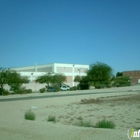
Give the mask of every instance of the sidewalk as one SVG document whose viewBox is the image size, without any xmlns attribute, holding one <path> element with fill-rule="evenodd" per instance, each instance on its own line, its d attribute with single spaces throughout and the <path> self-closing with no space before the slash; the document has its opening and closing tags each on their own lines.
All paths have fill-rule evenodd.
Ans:
<svg viewBox="0 0 140 140">
<path fill-rule="evenodd" d="M 7 99 L 16 98 L 31 97 L 37 97 L 50 96 L 55 95 L 53 96 L 57 95 L 58 97 L 58 95 L 63 96 L 61 95 L 66 95 L 70 94 L 68 95 L 81 94 L 79 95 L 87 93 L 88 94 L 93 94 L 91 93 L 96 94 L 100 93 L 102 94 L 110 92 L 109 93 L 113 92 L 111 93 L 120 92 L 118 93 L 125 92 L 136 92 L 138 91 L 139 93 L 140 89 L 140 85 L 134 85 L 136 86 L 124 87 L 113 87 L 111 88 L 97 89 L 81 90 L 71 91 L 67 91 L 51 92 L 39 93 L 38 91 L 38 93 L 22 94 L 17 94 L 5 96 L 0 96 L 0 99 Z"/>
</svg>

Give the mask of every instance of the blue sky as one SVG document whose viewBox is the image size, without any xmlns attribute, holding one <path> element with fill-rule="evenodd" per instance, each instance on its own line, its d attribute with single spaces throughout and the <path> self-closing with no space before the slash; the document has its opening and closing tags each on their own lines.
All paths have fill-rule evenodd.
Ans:
<svg viewBox="0 0 140 140">
<path fill-rule="evenodd" d="M 115 72 L 129 70 L 140 70 L 140 0 L 0 0 L 0 67 L 17 67 L 38 64 L 55 63 L 90 64 L 98 62 L 102 62 L 111 66 Z"/>
</svg>

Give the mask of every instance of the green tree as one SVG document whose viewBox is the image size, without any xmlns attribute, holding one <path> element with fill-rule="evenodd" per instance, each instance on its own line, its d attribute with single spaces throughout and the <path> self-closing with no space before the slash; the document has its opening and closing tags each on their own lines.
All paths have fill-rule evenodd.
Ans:
<svg viewBox="0 0 140 140">
<path fill-rule="evenodd" d="M 41 83 L 46 83 L 48 87 L 51 85 L 56 85 L 61 86 L 64 81 L 66 81 L 66 76 L 61 74 L 57 74 L 53 75 L 49 73 L 48 74 L 40 76 L 36 79 L 36 82 L 40 83 L 43 84 Z"/>
<path fill-rule="evenodd" d="M 88 74 L 88 77 L 90 81 L 94 83 L 95 88 L 102 88 L 103 85 L 107 86 L 108 85 L 109 85 L 111 80 L 112 74 L 112 68 L 108 65 L 104 63 L 98 62 L 96 63 L 92 65 L 91 64 L 91 69 L 89 70 L 87 74 Z"/>
<path fill-rule="evenodd" d="M 123 73 L 121 72 L 117 72 L 116 75 L 116 77 L 123 76 Z"/>
<path fill-rule="evenodd" d="M 8 75 L 7 80 L 8 85 L 10 86 L 10 90 L 17 94 L 18 93 L 24 93 L 25 91 L 25 87 L 22 86 L 23 83 L 28 83 L 29 81 L 27 77 L 22 76 L 18 73 L 16 71 L 12 70 Z"/>
<path fill-rule="evenodd" d="M 53 81 L 52 76 L 50 73 L 47 73 L 47 74 L 40 76 L 36 79 L 37 84 L 38 83 L 42 83 L 40 84 L 46 83 L 48 87 L 49 87 L 49 86 L 52 82 Z"/>
<path fill-rule="evenodd" d="M 52 81 L 53 86 L 54 85 L 61 86 L 63 82 L 67 81 L 66 80 L 66 76 L 62 74 L 55 74 L 54 76 L 53 74 Z"/>
<path fill-rule="evenodd" d="M 28 83 L 28 81 L 27 77 L 22 77 L 20 74 L 13 70 L 9 69 L 1 69 L 0 72 L 0 87 L 2 95 L 3 95 L 4 87 L 5 84 L 8 84 L 10 86 L 11 90 L 15 92 L 16 93 L 18 93 L 22 88 L 22 84 L 24 83 Z"/>
<path fill-rule="evenodd" d="M 78 89 L 83 89 L 81 90 L 88 89 L 89 89 L 89 77 L 87 76 L 83 76 L 81 80 L 80 81 L 79 86 L 78 84 Z"/>
<path fill-rule="evenodd" d="M 9 73 L 11 72 L 10 69 L 8 69 L 0 68 L 0 93 L 1 91 L 0 95 L 1 93 L 3 96 L 4 86 L 5 84 L 9 84 L 7 82 L 9 81 L 7 81 Z"/>
<path fill-rule="evenodd" d="M 81 80 L 81 78 L 78 74 L 76 77 L 75 75 L 74 82 L 80 82 Z"/>
</svg>

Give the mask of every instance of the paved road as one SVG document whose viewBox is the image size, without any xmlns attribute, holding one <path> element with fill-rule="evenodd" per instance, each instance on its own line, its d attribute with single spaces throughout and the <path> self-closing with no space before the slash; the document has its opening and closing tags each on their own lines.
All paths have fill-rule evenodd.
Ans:
<svg viewBox="0 0 140 140">
<path fill-rule="evenodd" d="M 50 98 L 63 97 L 70 96 L 85 95 L 95 94 L 110 93 L 114 93 L 125 92 L 129 92 L 127 91 L 112 91 L 114 92 L 110 91 L 106 91 L 108 92 L 100 92 L 86 93 L 74 93 L 70 94 L 72 93 L 67 94 L 63 94 L 51 95 L 37 96 L 22 97 L 12 98 L 0 99 L 0 102 L 12 101 L 27 100 L 37 99 L 48 98 Z M 135 92 L 137 91 L 132 91 Z"/>
</svg>

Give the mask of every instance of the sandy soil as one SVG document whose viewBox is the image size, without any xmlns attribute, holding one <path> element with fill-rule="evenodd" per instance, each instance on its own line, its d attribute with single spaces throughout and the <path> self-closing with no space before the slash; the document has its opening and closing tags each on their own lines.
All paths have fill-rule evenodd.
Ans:
<svg viewBox="0 0 140 140">
<path fill-rule="evenodd" d="M 51 98 L 38 99 L 32 100 L 14 101 L 4 102 L 0 102 L 0 140 L 128 140 L 127 133 L 128 129 L 133 128 L 140 128 L 140 86 L 131 86 L 133 87 L 117 88 L 95 90 L 70 92 L 51 93 L 39 94 L 41 93 L 32 94 L 33 96 L 37 96 L 51 94 L 66 94 L 86 92 L 92 93 L 97 92 L 107 92 L 100 94 L 95 94 L 78 96 L 74 96 Z M 104 118 L 107 120 L 113 121 L 116 125 L 115 129 L 108 129 L 94 128 L 96 123 Z M 24 115 L 27 110 L 33 111 L 36 115 L 35 121 L 25 120 Z M 81 120 L 86 121 L 90 121 L 94 127 L 81 127 L 77 125 Z M 12 96 L 1 96 L 0 99 L 5 98 L 13 98 L 18 97 L 31 96 L 31 95 L 16 95 Z M 56 117 L 56 122 L 48 122 L 47 120 L 50 115 Z M 131 138 L 136 140 L 140 138 Z M 38 108 L 32 108 L 36 106 Z"/>
</svg>

